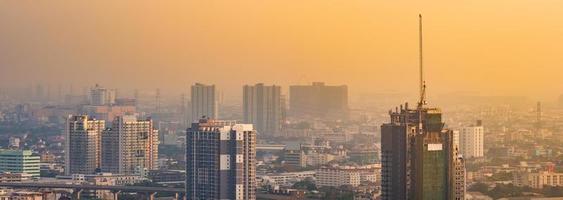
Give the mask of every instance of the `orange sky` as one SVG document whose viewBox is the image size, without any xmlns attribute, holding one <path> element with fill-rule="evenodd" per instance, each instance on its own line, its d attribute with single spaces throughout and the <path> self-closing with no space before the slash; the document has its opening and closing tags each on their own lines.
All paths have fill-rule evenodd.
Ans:
<svg viewBox="0 0 563 200">
<path fill-rule="evenodd" d="M 186 90 L 193 82 L 215 83 L 225 90 L 227 95 L 240 95 L 241 85 L 261 82 L 285 85 L 321 81 L 333 84 L 348 84 L 352 93 L 391 91 L 417 93 L 417 14 L 423 12 L 425 25 L 425 62 L 430 94 L 465 91 L 486 95 L 539 95 L 543 98 L 554 98 L 563 92 L 563 2 L 559 0 L 521 0 L 501 1 L 479 0 L 466 1 L 436 0 L 431 1 L 321 0 L 263 0 L 245 1 L 219 0 L 175 1 L 23 1 L 0 1 L 0 84 L 4 86 L 25 86 L 38 83 L 88 85 L 98 83 L 112 87 L 153 89 L 159 87 L 166 91 Z"/>
</svg>

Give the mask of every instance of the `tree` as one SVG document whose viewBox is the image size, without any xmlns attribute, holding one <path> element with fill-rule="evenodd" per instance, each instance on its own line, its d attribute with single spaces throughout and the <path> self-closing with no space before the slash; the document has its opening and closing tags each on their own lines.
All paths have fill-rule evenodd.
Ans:
<svg viewBox="0 0 563 200">
<path fill-rule="evenodd" d="M 485 194 L 489 191 L 489 187 L 488 185 L 484 183 L 479 182 L 472 185 L 472 186 L 468 188 L 469 191 L 473 191 L 483 193 L 481 194 Z"/>
<path fill-rule="evenodd" d="M 511 197 L 522 196 L 523 192 L 522 193 L 522 188 L 517 187 L 511 184 L 506 185 L 504 184 L 497 184 L 496 187 L 489 191 L 487 194 L 488 195 L 495 199 L 501 198 L 504 197 Z"/>
<path fill-rule="evenodd" d="M 304 189 L 310 191 L 317 190 L 317 188 L 315 184 L 312 180 L 308 179 L 306 179 L 295 183 L 292 187 L 292 188 L 297 189 Z"/>
</svg>

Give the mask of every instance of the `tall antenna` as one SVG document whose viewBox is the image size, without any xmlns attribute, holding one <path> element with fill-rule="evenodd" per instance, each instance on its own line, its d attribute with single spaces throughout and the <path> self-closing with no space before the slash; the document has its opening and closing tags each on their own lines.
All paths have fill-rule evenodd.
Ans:
<svg viewBox="0 0 563 200">
<path fill-rule="evenodd" d="M 419 77 L 419 96 L 419 106 L 421 107 L 426 104 L 425 95 L 425 86 L 423 66 L 423 33 L 422 16 L 423 15 L 419 14 Z"/>
<path fill-rule="evenodd" d="M 423 132 L 423 122 L 422 111 L 425 104 L 426 106 L 425 93 L 425 85 L 423 73 L 423 37 L 422 30 L 423 32 L 422 20 L 422 16 L 423 15 L 419 14 L 419 77 L 420 75 L 419 84 L 419 99 L 418 106 L 417 110 L 419 119 L 418 130 L 418 134 L 422 134 Z"/>
</svg>

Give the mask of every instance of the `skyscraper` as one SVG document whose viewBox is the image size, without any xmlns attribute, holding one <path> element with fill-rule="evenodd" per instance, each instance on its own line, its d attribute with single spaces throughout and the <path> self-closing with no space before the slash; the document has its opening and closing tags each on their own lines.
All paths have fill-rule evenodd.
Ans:
<svg viewBox="0 0 563 200">
<path fill-rule="evenodd" d="M 459 183 L 464 180 L 465 169 L 463 161 L 454 142 L 454 135 L 452 130 L 445 129 L 442 120 L 442 113 L 440 109 L 427 107 L 425 96 L 426 89 L 423 77 L 422 64 L 422 24 L 420 20 L 420 98 L 416 109 L 410 109 L 408 104 L 389 112 L 391 122 L 383 124 L 381 128 L 382 139 L 382 200 L 404 200 L 408 199 L 421 200 L 432 200 L 463 199 L 464 192 L 465 186 Z"/>
<path fill-rule="evenodd" d="M 101 85 L 96 84 L 95 87 L 90 90 L 90 105 L 98 106 L 105 105 L 111 105 L 115 103 L 116 95 L 116 90 L 114 89 L 109 89 L 99 86 Z"/>
<path fill-rule="evenodd" d="M 187 130 L 186 143 L 186 173 L 187 177 L 186 184 L 186 193 L 187 199 L 199 200 L 210 199 L 236 199 L 245 200 L 256 199 L 255 191 L 256 189 L 256 183 L 255 179 L 256 173 L 256 132 L 253 128 L 252 124 L 237 124 L 233 121 L 225 121 L 209 119 L 200 119 L 199 122 L 194 122 L 191 127 Z"/>
<path fill-rule="evenodd" d="M 315 82 L 310 85 L 296 85 L 290 86 L 290 93 L 289 97 L 290 109 L 290 115 L 294 116 L 318 118 L 331 119 L 348 119 L 348 89 L 346 85 L 334 86 L 328 86 L 321 82 Z"/>
<path fill-rule="evenodd" d="M 107 172 L 130 175 L 133 174 L 139 174 L 147 170 L 151 170 L 158 169 L 158 148 L 159 142 L 158 131 L 154 127 L 151 119 L 139 120 L 134 116 L 130 115 L 116 117 L 112 124 L 112 127 L 103 131 L 102 136 L 102 143 L 101 168 L 103 172 Z"/>
<path fill-rule="evenodd" d="M 274 135 L 281 130 L 283 121 L 283 110 L 286 107 L 282 105 L 281 87 L 276 85 L 268 86 L 260 83 L 253 86 L 249 85 L 243 86 L 243 107 L 244 123 L 253 124 L 259 134 L 268 135 Z"/>
<path fill-rule="evenodd" d="M 101 143 L 100 143 L 102 131 L 105 127 L 105 121 L 93 119 L 86 115 L 82 115 L 78 116 L 69 116 L 66 121 L 65 130 L 65 172 L 67 175 L 76 174 L 93 174 L 100 166 Z"/>
<path fill-rule="evenodd" d="M 191 86 L 191 117 L 190 122 L 201 118 L 205 116 L 209 118 L 216 119 L 218 118 L 218 100 L 215 85 L 206 85 L 199 83 L 197 83 Z"/>
<path fill-rule="evenodd" d="M 460 147 L 461 154 L 466 158 L 470 158 L 483 157 L 484 155 L 483 151 L 484 147 L 484 128 L 481 123 L 481 121 L 477 121 L 476 125 L 461 128 L 459 139 Z"/>
</svg>

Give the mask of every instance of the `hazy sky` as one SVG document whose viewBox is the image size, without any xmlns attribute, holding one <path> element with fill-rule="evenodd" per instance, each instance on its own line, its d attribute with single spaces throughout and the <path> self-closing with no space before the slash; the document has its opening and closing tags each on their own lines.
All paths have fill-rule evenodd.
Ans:
<svg viewBox="0 0 563 200">
<path fill-rule="evenodd" d="M 0 2 L 0 85 L 5 86 L 27 86 L 38 83 L 88 85 L 98 83 L 111 87 L 152 89 L 158 87 L 165 91 L 185 89 L 194 82 L 215 83 L 228 95 L 241 93 L 241 85 L 261 82 L 285 85 L 321 81 L 331 84 L 348 84 L 352 93 L 390 91 L 417 93 L 417 14 L 423 13 L 425 25 L 425 62 L 430 94 L 465 91 L 486 95 L 539 95 L 553 99 L 563 91 L 563 2 L 559 0 L 512 0 L 508 1 L 474 0 L 469 1 L 339 0 L 257 0 L 253 1 L 213 0 L 185 1 L 50 1 L 14 0 Z"/>
</svg>

